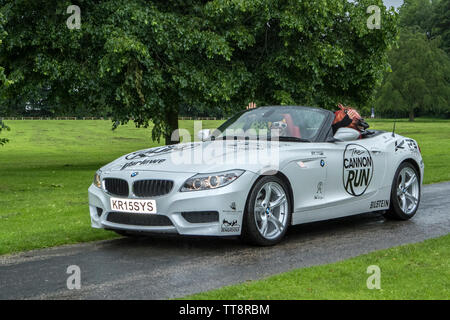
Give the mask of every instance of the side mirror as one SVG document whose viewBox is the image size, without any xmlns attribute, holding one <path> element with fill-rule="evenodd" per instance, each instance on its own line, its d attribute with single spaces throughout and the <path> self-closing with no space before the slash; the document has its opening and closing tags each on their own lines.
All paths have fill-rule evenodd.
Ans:
<svg viewBox="0 0 450 320">
<path fill-rule="evenodd" d="M 332 143 L 336 142 L 340 142 L 342 140 L 337 139 L 334 137 L 328 137 L 325 141 L 325 142 Z"/>
<path fill-rule="evenodd" d="M 200 130 L 197 134 L 198 138 L 202 141 L 205 141 L 210 135 L 210 129 L 202 129 L 204 130 Z"/>
<path fill-rule="evenodd" d="M 337 140 L 344 141 L 348 141 L 357 140 L 360 136 L 360 132 L 354 129 L 350 128 L 343 127 L 338 129 L 333 138 Z"/>
</svg>

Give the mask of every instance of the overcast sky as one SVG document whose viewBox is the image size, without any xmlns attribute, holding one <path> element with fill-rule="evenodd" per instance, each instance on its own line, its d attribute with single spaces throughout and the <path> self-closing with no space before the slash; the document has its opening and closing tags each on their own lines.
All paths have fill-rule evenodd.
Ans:
<svg viewBox="0 0 450 320">
<path fill-rule="evenodd" d="M 389 8 L 391 6 L 393 6 L 397 8 L 403 4 L 403 0 L 383 0 L 383 1 L 385 5 L 385 6 Z"/>
<path fill-rule="evenodd" d="M 401 0 L 383 0 L 384 5 L 388 8 L 392 6 L 393 6 L 398 9 L 403 3 L 405 1 Z M 354 2 L 354 0 L 347 0 L 350 2 Z"/>
</svg>

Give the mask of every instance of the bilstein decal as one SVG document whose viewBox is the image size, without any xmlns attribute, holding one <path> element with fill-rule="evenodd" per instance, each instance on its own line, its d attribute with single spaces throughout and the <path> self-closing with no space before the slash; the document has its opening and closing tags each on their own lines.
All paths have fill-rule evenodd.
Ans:
<svg viewBox="0 0 450 320">
<path fill-rule="evenodd" d="M 354 196 L 360 196 L 366 191 L 372 179 L 373 173 L 373 161 L 370 152 L 365 148 L 356 144 L 348 144 L 344 152 L 343 159 L 343 182 L 345 190 L 350 194 Z"/>
<path fill-rule="evenodd" d="M 370 209 L 379 208 L 385 208 L 389 207 L 389 200 L 379 200 L 375 201 L 371 201 L 370 204 Z"/>
</svg>

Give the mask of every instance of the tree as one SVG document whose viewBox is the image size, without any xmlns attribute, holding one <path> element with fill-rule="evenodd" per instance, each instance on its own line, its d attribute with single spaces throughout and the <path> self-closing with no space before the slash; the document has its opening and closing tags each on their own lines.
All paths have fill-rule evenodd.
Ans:
<svg viewBox="0 0 450 320">
<path fill-rule="evenodd" d="M 0 118 L 0 134 L 2 130 L 10 130 L 10 128 L 4 124 L 4 123 Z M 2 146 L 8 142 L 9 140 L 5 138 L 0 138 L 0 146 Z"/>
<path fill-rule="evenodd" d="M 6 77 L 5 72 L 4 74 L 5 69 L 1 66 L 0 67 L 0 85 L 3 86 L 7 86 L 11 83 Z M 0 12 L 0 44 L 1 46 L 3 40 L 7 34 L 3 28 L 4 20 L 4 19 Z M 10 128 L 5 124 L 1 118 L 0 119 L 0 134 L 2 130 L 10 130 Z M 9 140 L 5 138 L 0 138 L 0 146 L 2 146 L 8 142 Z M 0 115 L 1 117 L 1 112 Z"/>
<path fill-rule="evenodd" d="M 441 42 L 440 47 L 448 54 L 450 54 L 450 0 L 441 0 L 435 7 L 433 17 L 433 25 L 432 23 L 433 31 L 433 35 L 441 38 Z"/>
<path fill-rule="evenodd" d="M 413 28 L 431 36 L 431 34 L 433 23 L 433 13 L 438 2 L 438 0 L 404 0 L 403 5 L 399 8 L 400 18 L 399 17 L 400 26 L 403 27 Z"/>
<path fill-rule="evenodd" d="M 405 0 L 399 10 L 400 14 L 400 26 L 403 28 L 411 28 L 418 32 L 423 32 L 430 38 L 440 38 L 440 47 L 449 54 L 450 52 L 450 0 Z"/>
<path fill-rule="evenodd" d="M 41 100 L 41 93 L 47 89 L 46 104 L 65 110 L 77 110 L 83 106 L 89 110 L 106 110 L 114 119 L 116 124 L 124 124 L 132 118 L 139 127 L 154 124 L 152 135 L 157 140 L 162 134 L 168 144 L 173 130 L 178 128 L 178 111 L 188 105 L 199 112 L 219 108 L 227 113 L 241 109 L 250 101 L 255 101 L 258 105 L 295 103 L 334 108 L 337 102 L 364 105 L 371 99 L 375 84 L 379 83 L 387 66 L 386 53 L 397 37 L 396 12 L 386 10 L 381 0 L 363 0 L 355 2 L 344 0 L 301 1 L 297 0 L 215 0 L 211 1 L 185 0 L 112 0 L 46 1 L 22 0 L 0 1 L 0 10 L 6 18 L 5 28 L 9 35 L 0 51 L 0 63 L 4 64 L 8 75 L 15 83 L 2 92 L 6 97 L 19 99 L 23 102 Z M 73 3 L 81 8 L 81 29 L 68 30 L 66 8 Z M 381 29 L 369 29 L 366 22 L 369 16 L 366 11 L 371 4 L 381 7 Z"/>
<path fill-rule="evenodd" d="M 392 72 L 387 75 L 381 88 L 378 93 L 376 103 L 376 107 L 381 113 L 397 116 L 407 113 L 411 122 L 413 121 L 416 114 L 429 114 L 434 116 L 445 115 L 450 116 L 450 60 L 446 53 L 438 47 L 439 41 L 430 40 L 422 33 L 413 32 L 409 30 L 403 30 L 400 37 L 399 47 L 391 51 L 389 60 L 392 67 Z"/>
</svg>

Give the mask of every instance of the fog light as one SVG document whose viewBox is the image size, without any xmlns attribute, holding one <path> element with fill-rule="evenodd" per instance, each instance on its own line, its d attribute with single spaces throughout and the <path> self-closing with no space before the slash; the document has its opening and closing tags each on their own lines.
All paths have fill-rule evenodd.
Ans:
<svg viewBox="0 0 450 320">
<path fill-rule="evenodd" d="M 97 207 L 97 209 L 96 207 L 98 217 L 100 217 L 102 215 L 103 211 L 102 209 Z"/>
</svg>

